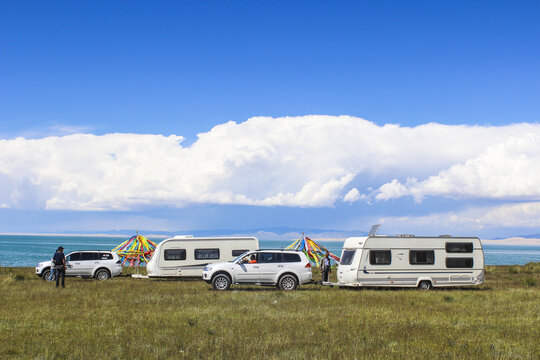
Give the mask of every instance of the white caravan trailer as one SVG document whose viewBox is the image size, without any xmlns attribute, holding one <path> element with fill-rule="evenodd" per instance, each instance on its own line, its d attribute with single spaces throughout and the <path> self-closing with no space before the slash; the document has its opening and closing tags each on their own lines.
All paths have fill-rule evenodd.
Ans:
<svg viewBox="0 0 540 360">
<path fill-rule="evenodd" d="M 484 259 L 482 246 L 480 240 L 475 237 L 453 237 L 446 235 L 435 237 L 423 237 L 411 235 L 383 236 L 374 234 L 366 237 L 354 237 L 346 239 L 344 244 L 340 262 L 337 271 L 338 285 L 345 286 L 373 286 L 418 287 L 427 291 L 430 287 L 450 286 L 477 285 L 484 283 Z"/>
<path fill-rule="evenodd" d="M 189 234 L 184 236 L 177 236 L 164 240 L 157 245 L 152 257 L 147 265 L 147 273 L 149 277 L 201 277 L 203 268 L 209 263 L 230 261 L 248 251 L 257 250 L 259 247 L 259 242 L 257 238 L 253 237 L 209 237 L 195 238 Z"/>
</svg>

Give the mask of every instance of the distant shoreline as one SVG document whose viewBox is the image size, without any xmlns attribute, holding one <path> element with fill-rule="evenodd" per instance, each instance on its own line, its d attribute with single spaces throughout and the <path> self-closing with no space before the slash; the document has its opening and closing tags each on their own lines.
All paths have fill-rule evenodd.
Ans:
<svg viewBox="0 0 540 360">
<path fill-rule="evenodd" d="M 497 240 L 481 239 L 482 244 L 497 245 L 521 245 L 536 246 L 540 246 L 540 239 L 526 238 L 516 237 L 513 237 L 509 238 Z"/>
<path fill-rule="evenodd" d="M 122 238 L 129 238 L 135 234 L 106 234 L 102 233 L 92 234 L 72 234 L 50 233 L 0 233 L 0 236 L 48 236 L 67 237 L 71 236 L 76 237 L 100 237 L 107 238 L 105 237 Z M 497 245 L 513 245 L 536 246 L 540 246 L 540 239 L 534 238 L 510 237 L 508 238 L 495 240 L 491 239 L 481 239 L 482 244 Z M 310 236 L 311 239 L 317 242 L 344 242 L 346 238 L 345 237 L 341 238 L 324 237 Z M 155 238 L 168 238 L 174 235 L 152 234 L 140 234 L 146 237 Z M 292 240 L 289 234 L 283 234 L 283 240 Z M 248 236 L 245 234 L 236 234 L 234 235 L 215 235 L 218 236 Z M 276 236 L 280 236 L 280 234 L 275 234 Z"/>
<path fill-rule="evenodd" d="M 49 233 L 0 233 L 0 236 L 50 236 L 67 237 L 71 236 L 78 237 L 108 237 L 129 238 L 135 234 L 126 235 L 120 234 L 71 234 Z M 146 237 L 161 238 L 167 238 L 171 236 L 167 235 L 143 234 L 139 234 Z"/>
</svg>

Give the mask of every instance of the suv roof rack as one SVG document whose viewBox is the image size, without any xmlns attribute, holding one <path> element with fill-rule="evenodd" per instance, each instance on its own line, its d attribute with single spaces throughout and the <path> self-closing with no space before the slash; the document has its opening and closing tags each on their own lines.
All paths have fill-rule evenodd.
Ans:
<svg viewBox="0 0 540 360">
<path fill-rule="evenodd" d="M 267 248 L 263 249 L 258 249 L 253 251 L 264 251 L 268 250 L 275 251 L 298 251 L 300 250 L 288 249 L 278 249 Z"/>
<path fill-rule="evenodd" d="M 84 249 L 82 250 L 75 250 L 71 252 L 75 252 L 90 251 L 99 251 L 110 252 L 114 252 L 110 250 L 100 249 Z"/>
</svg>

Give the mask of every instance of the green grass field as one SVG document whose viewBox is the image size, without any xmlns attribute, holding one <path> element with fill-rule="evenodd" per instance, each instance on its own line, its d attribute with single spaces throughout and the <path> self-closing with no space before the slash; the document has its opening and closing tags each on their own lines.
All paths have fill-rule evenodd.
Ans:
<svg viewBox="0 0 540 360">
<path fill-rule="evenodd" d="M 103 282 L 88 279 L 66 278 L 66 289 L 58 289 L 33 274 L 33 268 L 0 268 L 0 359 L 256 359 L 364 359 L 368 358 L 433 359 L 540 359 L 540 262 L 523 266 L 488 266 L 485 285 L 477 287 L 454 289 L 436 289 L 426 292 L 415 289 L 345 289 L 307 285 L 294 292 L 284 292 L 268 287 L 234 287 L 228 292 L 215 292 L 203 281 L 164 281 L 121 277 Z"/>
</svg>

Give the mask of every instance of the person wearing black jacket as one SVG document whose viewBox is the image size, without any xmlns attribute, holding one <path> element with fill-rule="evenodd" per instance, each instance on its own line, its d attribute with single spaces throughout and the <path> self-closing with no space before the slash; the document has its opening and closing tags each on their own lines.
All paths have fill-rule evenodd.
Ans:
<svg viewBox="0 0 540 360">
<path fill-rule="evenodd" d="M 60 276 L 62 279 L 61 283 L 63 288 L 65 287 L 65 275 L 66 263 L 65 256 L 63 252 L 63 247 L 60 246 L 57 250 L 53 257 L 53 260 L 55 264 L 56 274 L 56 287 L 58 287 L 59 285 Z"/>
<path fill-rule="evenodd" d="M 329 254 L 328 250 L 325 254 L 324 258 L 321 261 L 321 266 L 322 282 L 328 282 L 329 274 L 331 270 L 330 257 L 329 259 Z"/>
</svg>

